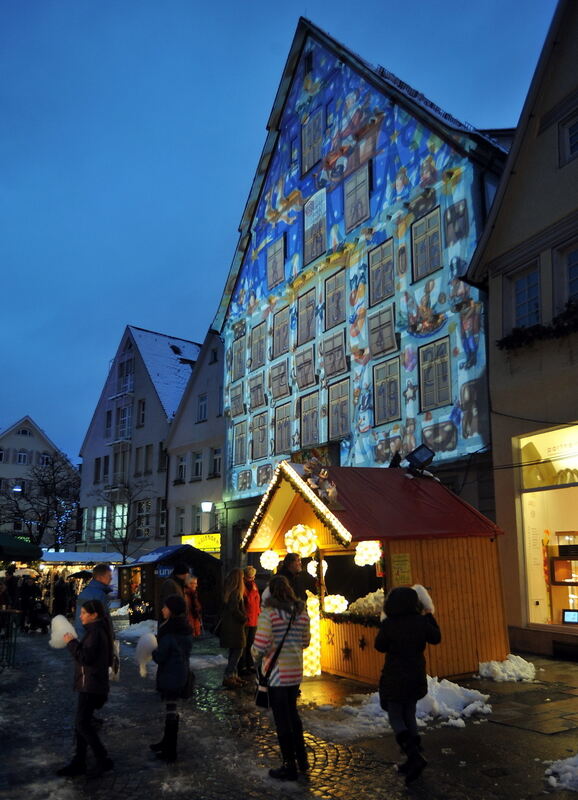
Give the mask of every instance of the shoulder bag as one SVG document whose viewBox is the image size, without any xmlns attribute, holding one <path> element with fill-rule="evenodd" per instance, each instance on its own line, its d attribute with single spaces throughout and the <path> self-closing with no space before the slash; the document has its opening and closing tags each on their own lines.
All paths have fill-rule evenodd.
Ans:
<svg viewBox="0 0 578 800">
<path fill-rule="evenodd" d="M 296 608 L 294 607 L 289 623 L 281 641 L 273 655 L 265 674 L 263 674 L 259 668 L 257 675 L 257 685 L 255 697 L 255 703 L 259 708 L 268 709 L 270 706 L 268 690 L 268 682 L 274 667 L 277 661 L 287 635 L 295 617 L 296 612 Z"/>
</svg>

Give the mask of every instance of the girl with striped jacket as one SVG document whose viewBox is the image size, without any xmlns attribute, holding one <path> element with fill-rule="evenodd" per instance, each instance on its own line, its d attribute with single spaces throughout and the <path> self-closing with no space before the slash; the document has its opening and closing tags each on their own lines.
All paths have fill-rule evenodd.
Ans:
<svg viewBox="0 0 578 800">
<path fill-rule="evenodd" d="M 285 576 L 274 576 L 269 583 L 270 594 L 259 617 L 252 653 L 262 672 L 266 673 L 272 657 L 287 631 L 283 645 L 268 681 L 270 705 L 273 713 L 283 762 L 281 767 L 269 770 L 269 776 L 281 780 L 297 780 L 297 765 L 302 772 L 306 772 L 309 768 L 303 735 L 303 729 L 297 708 L 299 688 L 303 675 L 303 650 L 308 647 L 310 639 L 310 623 L 303 602 L 297 599 Z"/>
</svg>

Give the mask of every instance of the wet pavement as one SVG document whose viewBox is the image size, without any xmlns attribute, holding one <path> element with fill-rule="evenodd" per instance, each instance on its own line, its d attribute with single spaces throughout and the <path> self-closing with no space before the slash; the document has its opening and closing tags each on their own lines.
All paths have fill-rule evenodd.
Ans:
<svg viewBox="0 0 578 800">
<path fill-rule="evenodd" d="M 154 680 L 140 678 L 133 659 L 134 645 L 122 644 L 121 680 L 112 686 L 109 702 L 99 714 L 106 720 L 101 732 L 116 768 L 99 780 L 57 778 L 53 771 L 68 761 L 72 750 L 72 727 L 76 698 L 72 690 L 72 662 L 67 652 L 51 650 L 42 634 L 29 634 L 18 641 L 16 666 L 0 673 L 0 796 L 4 800 L 86 800 L 104 798 L 194 798 L 198 800 L 280 800 L 308 798 L 322 800 L 396 800 L 407 796 L 432 800 L 530 800 L 550 794 L 558 800 L 577 796 L 572 792 L 550 788 L 543 777 L 547 762 L 578 753 L 578 664 L 525 655 L 537 666 L 535 683 L 497 683 L 462 676 L 458 683 L 491 695 L 492 715 L 466 720 L 465 729 L 429 722 L 422 734 L 429 767 L 408 791 L 393 766 L 399 755 L 392 734 L 378 734 L 348 741 L 336 716 L 335 735 L 321 737 L 307 731 L 307 723 L 320 705 L 341 704 L 350 694 L 373 691 L 371 687 L 331 676 L 304 680 L 301 700 L 311 772 L 296 783 L 280 783 L 268 777 L 268 768 L 279 764 L 276 736 L 268 714 L 254 707 L 252 690 L 230 692 L 221 687 L 223 666 L 198 670 L 194 697 L 182 707 L 178 763 L 169 766 L 155 759 L 148 746 L 162 731 L 163 707 L 154 690 Z M 219 653 L 214 638 L 195 642 L 194 655 Z"/>
</svg>

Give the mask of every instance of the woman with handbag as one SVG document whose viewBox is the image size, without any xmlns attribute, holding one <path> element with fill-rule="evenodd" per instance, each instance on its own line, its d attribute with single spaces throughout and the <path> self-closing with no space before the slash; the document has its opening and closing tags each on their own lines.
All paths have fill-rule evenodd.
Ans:
<svg viewBox="0 0 578 800">
<path fill-rule="evenodd" d="M 190 670 L 189 659 L 192 647 L 192 631 L 186 617 L 186 601 L 179 595 L 171 595 L 166 598 L 162 607 L 162 614 L 164 621 L 159 627 L 157 635 L 158 646 L 152 653 L 152 657 L 158 665 L 156 683 L 162 699 L 166 704 L 165 722 L 163 738 L 157 743 L 151 744 L 150 748 L 159 758 L 172 763 L 177 759 L 177 746 L 179 719 L 177 708 L 177 701 L 187 695 L 190 678 Z"/>
<path fill-rule="evenodd" d="M 269 770 L 269 775 L 279 780 L 298 780 L 297 765 L 301 772 L 307 772 L 309 765 L 306 753 L 302 725 L 297 708 L 297 700 L 303 673 L 303 650 L 308 647 L 310 639 L 310 623 L 303 601 L 297 599 L 285 576 L 274 576 L 269 583 L 270 594 L 259 617 L 252 653 L 261 671 L 260 684 L 265 677 L 268 686 L 269 704 L 273 712 L 283 763 L 281 767 Z"/>
</svg>

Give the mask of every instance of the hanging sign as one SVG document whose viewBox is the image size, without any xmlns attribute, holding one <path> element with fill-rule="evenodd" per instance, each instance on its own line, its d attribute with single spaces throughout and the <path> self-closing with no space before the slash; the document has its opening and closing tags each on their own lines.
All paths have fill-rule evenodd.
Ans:
<svg viewBox="0 0 578 800">
<path fill-rule="evenodd" d="M 412 580 L 410 554 L 408 553 L 395 553 L 390 556 L 392 586 L 398 586 L 411 585 L 413 581 Z"/>
</svg>

